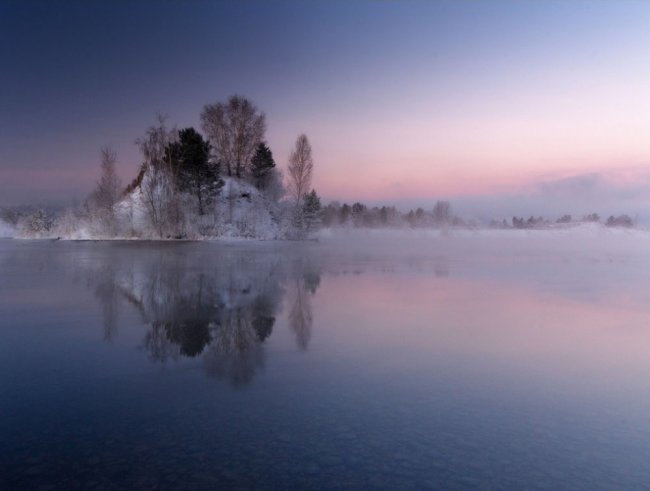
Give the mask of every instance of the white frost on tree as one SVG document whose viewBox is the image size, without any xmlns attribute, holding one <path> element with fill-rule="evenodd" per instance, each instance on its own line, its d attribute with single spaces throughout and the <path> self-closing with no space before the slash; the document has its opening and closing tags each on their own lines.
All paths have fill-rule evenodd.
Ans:
<svg viewBox="0 0 650 491">
<path fill-rule="evenodd" d="M 151 225 L 160 238 L 178 235 L 182 217 L 178 193 L 174 182 L 172 164 L 170 156 L 166 150 L 169 144 L 177 140 L 177 130 L 167 128 L 164 116 L 159 116 L 157 125 L 150 127 L 144 136 L 136 141 L 141 150 L 146 168 L 141 185 L 142 195 Z"/>
<path fill-rule="evenodd" d="M 226 103 L 207 104 L 201 114 L 202 127 L 212 146 L 215 160 L 224 165 L 228 176 L 234 176 L 238 178 L 249 177 L 251 160 L 259 144 L 263 141 L 266 129 L 265 113 L 259 111 L 253 103 L 244 97 L 237 95 L 232 95 Z"/>
<path fill-rule="evenodd" d="M 117 155 L 110 147 L 105 147 L 100 150 L 101 158 L 101 171 L 100 178 L 95 189 L 89 198 L 88 203 L 89 211 L 91 215 L 99 224 L 101 228 L 101 233 L 110 236 L 114 236 L 117 232 L 117 224 L 115 211 L 115 207 L 119 200 L 121 193 L 122 185 L 116 171 Z"/>
<path fill-rule="evenodd" d="M 289 167 L 288 167 L 290 183 L 289 187 L 292 195 L 295 199 L 296 205 L 299 205 L 310 188 L 311 184 L 314 163 L 313 162 L 311 146 L 306 135 L 302 134 L 298 136 L 294 149 L 291 153 L 289 160 Z"/>
</svg>

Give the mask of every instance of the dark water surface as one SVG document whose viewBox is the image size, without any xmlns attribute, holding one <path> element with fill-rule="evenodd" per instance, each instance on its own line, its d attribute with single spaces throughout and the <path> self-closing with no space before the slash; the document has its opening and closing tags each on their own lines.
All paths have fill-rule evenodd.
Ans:
<svg viewBox="0 0 650 491">
<path fill-rule="evenodd" d="M 305 244 L 87 243 L 0 241 L 0 489 L 156 488 L 167 489 L 425 489 L 650 489 L 650 268 L 646 256 L 609 251 L 568 253 L 520 244 L 506 254 L 496 242 L 476 247 L 453 239 L 423 239 L 421 246 L 402 248 L 396 238 L 391 246 L 369 243 L 348 248 L 335 241 Z"/>
</svg>

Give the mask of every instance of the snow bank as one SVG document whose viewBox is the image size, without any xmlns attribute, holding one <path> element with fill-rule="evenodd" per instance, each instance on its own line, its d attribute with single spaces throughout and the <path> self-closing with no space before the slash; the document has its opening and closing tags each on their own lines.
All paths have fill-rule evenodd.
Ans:
<svg viewBox="0 0 650 491">
<path fill-rule="evenodd" d="M 247 182 L 231 178 L 225 178 L 223 187 L 215 205 L 215 212 L 218 219 L 217 236 L 233 238 L 242 237 L 268 240 L 282 237 L 280 222 L 281 211 L 278 205 L 261 193 L 253 186 Z"/>
</svg>

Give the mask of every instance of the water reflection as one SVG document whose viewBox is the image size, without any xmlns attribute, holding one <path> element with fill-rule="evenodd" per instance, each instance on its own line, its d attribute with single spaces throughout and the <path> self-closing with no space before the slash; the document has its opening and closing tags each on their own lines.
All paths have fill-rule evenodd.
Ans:
<svg viewBox="0 0 650 491">
<path fill-rule="evenodd" d="M 120 294 L 118 290 L 118 285 L 115 279 L 115 270 L 112 264 L 107 264 L 102 267 L 100 274 L 94 275 L 95 280 L 93 285 L 95 296 L 101 300 L 102 316 L 102 322 L 104 334 L 104 340 L 108 342 L 112 341 L 117 335 L 117 330 L 118 314 Z"/>
<path fill-rule="evenodd" d="M 311 268 L 303 263 L 300 269 L 302 274 L 294 278 L 290 286 L 292 302 L 289 314 L 289 325 L 295 336 L 297 346 L 302 350 L 306 350 L 310 342 L 313 322 L 313 311 L 311 301 L 312 296 L 314 296 L 320 284 L 320 276 L 319 272 Z"/>
<path fill-rule="evenodd" d="M 650 391 L 648 255 L 572 255 L 523 250 L 512 258 L 498 255 L 512 244 L 473 245 L 445 239 L 447 243 L 426 243 L 430 250 L 396 254 L 379 244 L 360 252 L 312 242 L 305 252 L 292 244 L 226 247 L 222 244 L 133 244 L 17 242 L 0 254 L 0 489 L 146 488 L 263 488 L 273 482 L 287 488 L 324 487 L 336 476 L 341 488 L 456 489 L 479 486 L 506 489 L 546 488 L 643 489 L 650 480 Z M 242 386 L 252 381 L 245 391 L 231 391 L 229 385 Z M 165 366 L 167 377 L 154 368 Z"/>
<path fill-rule="evenodd" d="M 147 329 L 140 347 L 153 362 L 163 364 L 177 362 L 185 358 L 200 358 L 205 371 L 209 376 L 228 381 L 236 386 L 249 383 L 265 363 L 264 347 L 273 332 L 286 299 L 288 325 L 295 336 L 297 347 L 302 350 L 308 349 L 314 320 L 311 301 L 320 284 L 320 268 L 301 252 L 294 255 L 278 255 L 264 252 L 225 250 L 198 252 L 190 248 L 162 247 L 152 253 L 124 246 L 119 252 L 100 255 L 88 270 L 87 278 L 101 306 L 105 340 L 110 341 L 117 335 L 117 314 L 123 304 L 135 309 Z"/>
</svg>

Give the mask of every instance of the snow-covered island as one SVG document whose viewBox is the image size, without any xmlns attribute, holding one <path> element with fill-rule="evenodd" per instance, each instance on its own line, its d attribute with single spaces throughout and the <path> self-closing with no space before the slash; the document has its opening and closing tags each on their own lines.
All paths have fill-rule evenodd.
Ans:
<svg viewBox="0 0 650 491">
<path fill-rule="evenodd" d="M 205 137 L 193 128 L 169 128 L 163 116 L 136 141 L 143 159 L 139 172 L 130 184 L 123 186 L 116 173 L 117 156 L 111 148 L 106 147 L 101 150 L 101 174 L 95 189 L 81 205 L 52 212 L 43 208 L 3 209 L 0 218 L 0 236 L 23 238 L 56 238 L 76 240 L 99 239 L 211 239 L 215 238 L 298 239 L 304 238 L 317 227 L 320 215 L 320 200 L 311 186 L 313 163 L 311 146 L 305 134 L 299 135 L 290 157 L 286 182 L 282 173 L 276 166 L 272 153 L 265 141 L 266 115 L 246 98 L 234 95 L 227 102 L 206 105 L 201 114 L 202 127 Z"/>
</svg>

